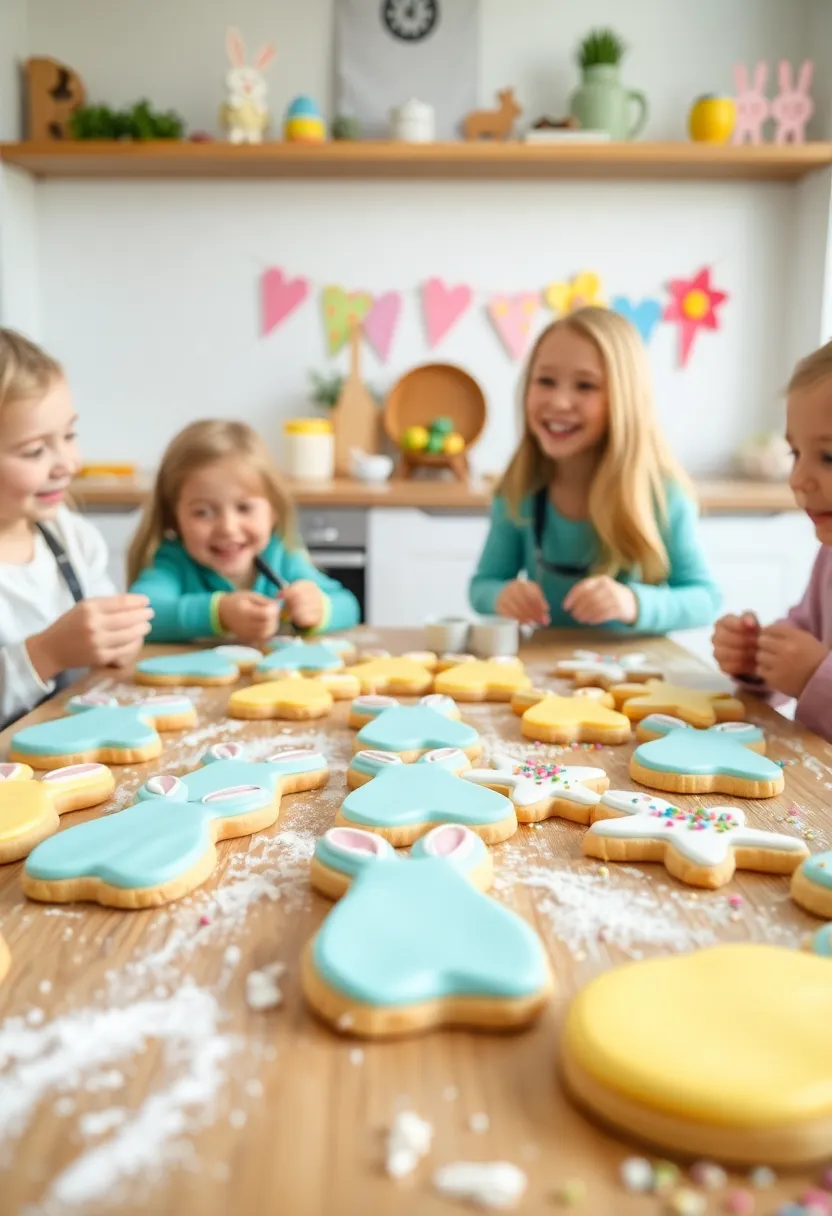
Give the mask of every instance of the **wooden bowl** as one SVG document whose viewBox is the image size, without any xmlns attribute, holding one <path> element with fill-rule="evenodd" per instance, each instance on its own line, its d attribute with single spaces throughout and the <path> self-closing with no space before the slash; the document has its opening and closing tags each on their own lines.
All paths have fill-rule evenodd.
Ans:
<svg viewBox="0 0 832 1216">
<path fill-rule="evenodd" d="M 454 429 L 465 439 L 466 450 L 480 437 L 486 422 L 486 403 L 484 394 L 478 383 L 466 372 L 452 364 L 430 363 L 412 369 L 396 382 L 387 397 L 383 412 L 383 423 L 386 434 L 397 447 L 401 447 L 402 438 L 407 428 L 418 425 L 428 428 L 437 417 L 447 417 L 452 420 Z"/>
</svg>

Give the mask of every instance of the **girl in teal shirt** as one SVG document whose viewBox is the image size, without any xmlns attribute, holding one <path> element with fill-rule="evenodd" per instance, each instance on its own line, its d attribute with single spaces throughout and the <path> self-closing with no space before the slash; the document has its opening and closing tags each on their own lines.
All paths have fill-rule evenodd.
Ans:
<svg viewBox="0 0 832 1216">
<path fill-rule="evenodd" d="M 237 421 L 207 420 L 191 424 L 171 441 L 163 457 L 156 482 L 128 556 L 128 576 L 132 591 L 148 596 L 154 614 L 148 642 L 181 642 L 229 634 L 250 645 L 262 644 L 277 633 L 281 619 L 288 619 L 298 630 L 313 633 L 350 628 L 359 622 L 359 606 L 356 598 L 337 581 L 320 573 L 301 549 L 286 542 L 293 529 L 291 502 L 264 442 L 251 427 Z M 265 571 L 274 572 L 282 586 L 278 588 Z"/>
<path fill-rule="evenodd" d="M 689 480 L 664 443 L 655 418 L 646 350 L 634 326 L 612 310 L 585 307 L 553 323 L 542 332 L 529 357 L 523 389 L 523 438 L 497 489 L 488 537 L 468 593 L 476 612 L 502 615 L 532 625 L 603 627 L 624 632 L 657 634 L 709 625 L 717 614 L 721 599 L 702 552 L 697 525 L 697 511 Z"/>
</svg>

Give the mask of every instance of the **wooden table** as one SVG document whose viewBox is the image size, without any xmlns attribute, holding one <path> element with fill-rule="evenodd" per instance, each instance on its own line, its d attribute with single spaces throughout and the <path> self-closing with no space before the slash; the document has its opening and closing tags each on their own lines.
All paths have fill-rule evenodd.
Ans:
<svg viewBox="0 0 832 1216">
<path fill-rule="evenodd" d="M 310 1017 L 299 989 L 298 956 L 330 906 L 307 886 L 308 862 L 316 838 L 330 825 L 345 792 L 343 772 L 353 745 L 343 702 L 330 717 L 307 725 L 232 722 L 224 718 L 228 689 L 196 690 L 199 725 L 180 736 L 165 736 L 165 755 L 147 766 L 117 769 L 118 792 L 105 811 L 123 807 L 150 772 L 190 770 L 210 743 L 227 738 L 250 740 L 258 758 L 290 740 L 316 742 L 331 760 L 332 776 L 328 790 L 285 799 L 277 826 L 252 838 L 223 843 L 214 877 L 188 899 L 156 911 L 121 912 L 88 906 L 50 907 L 27 902 L 20 891 L 18 864 L 0 870 L 0 926 L 13 954 L 12 968 L 0 992 L 0 1211 L 7 1216 L 35 1203 L 38 1212 L 129 1213 L 276 1216 L 428 1216 L 460 1210 L 432 1193 L 432 1169 L 457 1159 L 513 1161 L 529 1173 L 522 1212 L 551 1212 L 551 1193 L 567 1179 L 582 1178 L 589 1190 L 581 1211 L 593 1216 L 660 1212 L 657 1199 L 627 1195 L 618 1184 L 617 1165 L 636 1148 L 590 1124 L 566 1099 L 556 1076 L 558 1028 L 568 998 L 598 972 L 631 958 L 731 940 L 768 940 L 795 947 L 816 922 L 789 901 L 786 879 L 743 874 L 718 893 L 697 892 L 673 882 L 659 866 L 610 866 L 608 878 L 581 855 L 582 828 L 556 820 L 520 832 L 494 851 L 498 897 L 532 919 L 550 950 L 559 988 L 550 1008 L 531 1030 L 508 1037 L 447 1031 L 396 1043 L 368 1043 L 337 1037 Z M 812 830 L 811 848 L 829 847 L 832 748 L 754 701 L 748 716 L 768 728 L 770 756 L 787 762 L 785 795 L 749 806 L 753 824 L 801 830 Z M 397 1184 L 383 1173 L 383 1133 L 404 1103 L 435 1125 L 434 1151 L 410 1180 Z M 518 755 L 524 750 L 517 719 L 505 705 L 463 707 L 490 747 L 499 739 Z M 254 1013 L 244 999 L 247 973 L 275 961 L 286 963 L 281 1008 Z M 537 683 L 576 642 L 576 634 L 540 634 L 522 652 Z M 709 682 L 697 660 L 663 638 L 640 645 L 673 675 Z M 613 788 L 627 785 L 629 746 L 578 753 L 570 762 L 597 763 L 609 772 Z M 399 651 L 425 643 L 415 632 L 360 630 L 362 644 Z M 134 700 L 143 690 L 100 671 L 79 684 Z M 777 1199 L 794 1198 L 809 1174 L 780 1180 L 756 1211 L 774 1212 Z M 476 1134 L 468 1121 L 479 1112 L 488 1115 L 490 1129 Z M 54 701 L 29 715 L 34 722 L 61 712 Z M 733 913 L 727 896 L 739 893 L 745 902 Z"/>
</svg>

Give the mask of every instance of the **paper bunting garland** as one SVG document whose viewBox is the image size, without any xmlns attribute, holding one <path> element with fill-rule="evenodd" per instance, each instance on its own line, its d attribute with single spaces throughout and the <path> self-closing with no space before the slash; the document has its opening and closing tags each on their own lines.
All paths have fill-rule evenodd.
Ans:
<svg viewBox="0 0 832 1216">
<path fill-rule="evenodd" d="M 488 304 L 488 312 L 498 334 L 511 358 L 517 360 L 523 355 L 527 347 L 533 321 L 540 304 L 540 294 L 535 292 L 512 295 L 501 294 L 492 296 Z"/>
<path fill-rule="evenodd" d="M 328 286 L 323 289 L 322 298 L 327 345 L 330 356 L 336 354 L 348 341 L 352 325 L 363 321 L 373 306 L 373 296 L 367 292 L 348 292 L 339 286 Z"/>
<path fill-rule="evenodd" d="M 679 326 L 679 363 L 685 367 L 692 352 L 694 340 L 699 329 L 719 329 L 719 319 L 715 310 L 728 298 L 726 293 L 712 288 L 710 282 L 710 268 L 703 268 L 691 279 L 672 279 L 668 286 L 672 298 L 663 315 L 664 320 L 677 322 Z"/>
<path fill-rule="evenodd" d="M 440 278 L 431 278 L 422 287 L 421 297 L 428 343 L 429 348 L 435 347 L 449 331 L 471 304 L 473 295 L 471 288 L 462 284 L 448 288 Z"/>
<path fill-rule="evenodd" d="M 362 328 L 365 338 L 372 346 L 382 361 L 387 361 L 402 305 L 402 298 L 398 292 L 389 291 L 375 298 L 372 307 L 364 319 Z"/>
<path fill-rule="evenodd" d="M 280 268 L 270 268 L 263 272 L 260 282 L 261 308 L 261 334 L 266 336 L 304 302 L 310 291 L 310 284 L 307 279 L 300 277 L 288 279 Z"/>
<path fill-rule="evenodd" d="M 635 303 L 625 296 L 615 296 L 611 302 L 611 309 L 623 316 L 635 326 L 645 344 L 649 342 L 655 328 L 662 317 L 662 305 L 660 301 L 649 297 Z"/>
<path fill-rule="evenodd" d="M 562 316 L 584 306 L 605 306 L 601 285 L 601 279 L 595 272 L 587 271 L 577 275 L 569 282 L 556 282 L 549 285 L 544 292 L 544 298 L 548 307 L 558 315 Z"/>
</svg>

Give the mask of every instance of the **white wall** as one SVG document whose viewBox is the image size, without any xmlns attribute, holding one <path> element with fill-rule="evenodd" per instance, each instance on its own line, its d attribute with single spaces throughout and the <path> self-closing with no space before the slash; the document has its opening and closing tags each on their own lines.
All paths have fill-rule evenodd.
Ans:
<svg viewBox="0 0 832 1216">
<path fill-rule="evenodd" d="M 431 273 L 489 290 L 533 288 L 588 267 L 600 270 L 611 293 L 655 294 L 666 279 L 712 264 L 715 284 L 731 292 L 722 333 L 701 335 L 688 370 L 675 367 L 675 328 L 661 325 L 651 347 L 661 413 L 672 441 L 694 473 L 720 469 L 747 433 L 779 421 L 779 394 L 796 344 L 786 321 L 798 193 L 777 184 L 394 183 L 45 183 L 36 187 L 43 337 L 68 367 L 81 406 L 86 452 L 91 459 L 133 458 L 151 466 L 171 432 L 201 413 L 239 413 L 276 438 L 281 418 L 304 409 L 308 370 L 327 364 L 318 302 L 309 303 L 266 340 L 257 338 L 257 276 L 267 264 L 352 287 L 413 289 Z M 584 0 L 482 0 L 481 91 L 485 102 L 497 88 L 514 83 L 529 117 L 562 112 L 577 77 L 571 54 L 590 25 L 611 24 L 631 43 L 624 79 L 651 96 L 650 137 L 682 138 L 687 105 L 699 92 L 730 88 L 733 61 L 800 57 L 817 0 L 785 4 L 780 0 L 626 0 Z M 275 114 L 299 91 L 331 101 L 332 0 L 142 0 L 28 0 L 29 50 L 62 58 L 81 73 L 91 98 L 120 104 L 147 95 L 156 105 L 177 107 L 191 126 L 213 128 L 222 91 L 224 26 L 237 23 L 251 46 L 273 38 L 279 53 L 270 75 Z M 438 357 L 468 366 L 486 388 L 491 421 L 475 457 L 480 468 L 501 468 L 513 441 L 513 393 L 519 370 L 503 353 L 480 308 L 471 311 L 433 357 L 423 341 L 416 300 L 410 293 L 388 368 L 366 356 L 367 377 L 382 388 L 415 363 Z"/>
<path fill-rule="evenodd" d="M 21 129 L 21 96 L 19 64 L 26 56 L 28 51 L 27 0 L 0 0 L 0 140 L 18 139 Z"/>
</svg>

